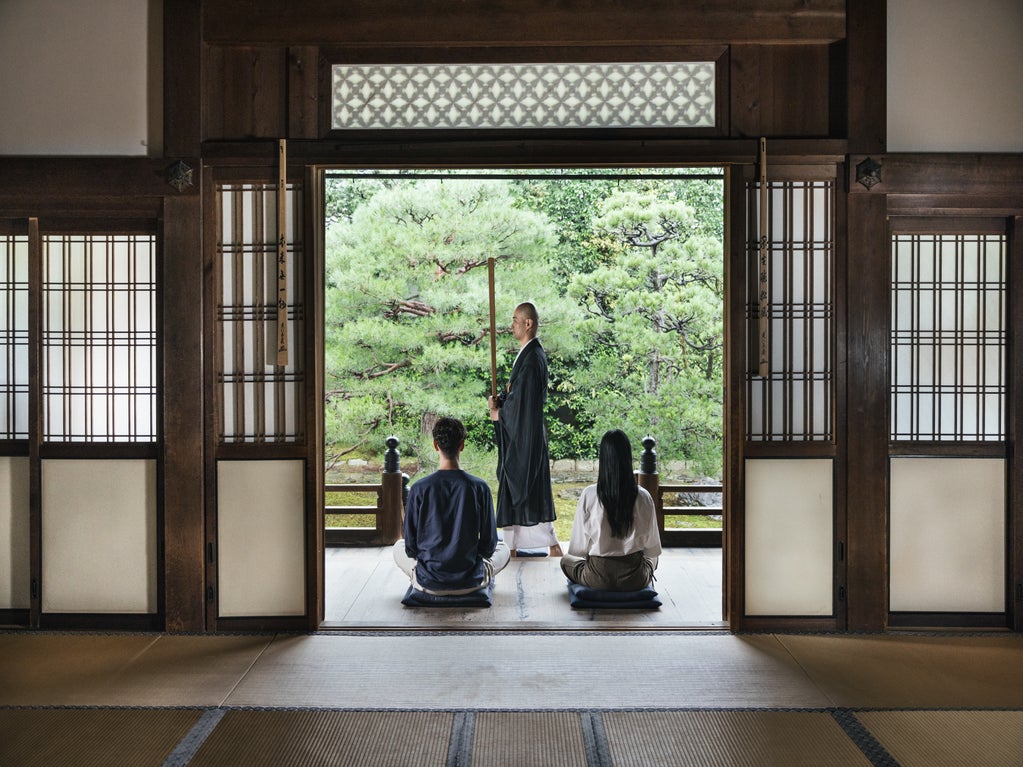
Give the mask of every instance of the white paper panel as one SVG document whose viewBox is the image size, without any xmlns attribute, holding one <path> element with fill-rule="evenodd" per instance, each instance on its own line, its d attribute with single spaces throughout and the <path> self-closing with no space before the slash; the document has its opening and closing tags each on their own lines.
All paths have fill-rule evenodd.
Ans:
<svg viewBox="0 0 1023 767">
<path fill-rule="evenodd" d="M 152 460 L 43 460 L 42 466 L 42 607 L 45 613 L 155 613 L 157 608 L 156 462 Z"/>
<path fill-rule="evenodd" d="M 298 460 L 278 461 L 218 461 L 218 568 L 219 616 L 224 617 L 305 615 L 304 461 Z"/>
<path fill-rule="evenodd" d="M 0 457 L 0 609 L 26 609 L 30 607 L 29 512 L 29 472 L 28 459 L 23 457 Z"/>
<path fill-rule="evenodd" d="M 745 611 L 746 615 L 809 616 L 831 615 L 833 611 L 833 463 L 831 459 L 750 459 L 745 462 L 746 482 L 745 527 Z"/>
<path fill-rule="evenodd" d="M 1000 459 L 897 458 L 891 460 L 890 517 L 890 607 L 891 611 L 960 612 L 1005 612 L 1005 463 Z"/>
</svg>

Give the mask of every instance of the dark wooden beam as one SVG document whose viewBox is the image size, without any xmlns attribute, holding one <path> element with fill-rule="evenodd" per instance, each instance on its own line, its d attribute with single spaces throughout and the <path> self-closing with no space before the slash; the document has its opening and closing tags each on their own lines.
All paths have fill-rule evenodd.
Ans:
<svg viewBox="0 0 1023 767">
<path fill-rule="evenodd" d="M 1009 338 L 1007 354 L 1009 360 L 1007 390 L 1012 395 L 1007 397 L 1008 415 L 1007 422 L 1008 430 L 1007 523 L 1006 527 L 1007 549 L 1007 595 L 1006 604 L 1009 627 L 1016 631 L 1023 631 L 1023 449 L 1018 442 L 1023 435 L 1023 411 L 1018 393 L 1023 382 L 1023 273 L 1023 216 L 1018 215 L 1009 221 L 1009 250 L 1008 254 L 1009 272 L 1009 311 L 1008 322 Z"/>
<path fill-rule="evenodd" d="M 165 605 L 166 631 L 202 631 L 204 627 L 204 589 L 203 388 L 202 321 L 203 271 L 201 210 L 199 196 L 166 199 L 163 230 L 162 297 L 163 485 L 163 520 Z"/>
<path fill-rule="evenodd" d="M 163 71 L 164 157 L 184 157 L 197 156 L 202 136 L 202 89 L 201 76 L 202 52 L 201 25 L 202 0 L 166 0 L 163 4 Z"/>
<path fill-rule="evenodd" d="M 137 198 L 194 195 L 198 193 L 198 170 L 194 171 L 194 184 L 179 191 L 170 184 L 176 160 L 154 159 L 138 157 L 52 157 L 8 156 L 0 158 L 0 178 L 4 179 L 0 193 L 0 203 L 5 215 L 17 215 L 18 208 L 27 208 L 34 212 L 57 209 L 62 205 L 79 212 L 82 197 L 116 200 L 110 207 L 111 211 L 127 211 L 138 207 Z M 197 168 L 198 161 L 192 157 L 184 161 L 190 168 Z"/>
<path fill-rule="evenodd" d="M 682 3 L 675 0 L 646 0 L 640 4 L 613 0 L 563 0 L 554 4 L 543 0 L 483 0 L 469 4 L 460 0 L 440 0 L 418 4 L 400 0 L 294 0 L 285 4 L 274 0 L 205 0 L 203 7 L 203 35 L 206 43 L 268 43 L 295 45 L 323 43 L 370 46 L 516 44 L 588 44 L 718 42 L 830 42 L 845 36 L 846 1 L 842 0 L 706 0 L 699 3 Z M 879 3 L 884 17 L 884 0 L 871 0 Z"/>
<path fill-rule="evenodd" d="M 996 153 L 987 154 L 973 153 L 908 153 L 871 155 L 871 159 L 881 164 L 880 181 L 870 189 L 856 181 L 856 167 L 868 157 L 858 152 L 850 157 L 850 194 L 882 193 L 892 195 L 928 195 L 948 198 L 974 196 L 985 196 L 995 199 L 1019 199 L 1023 194 L 1023 153 L 1016 154 Z"/>
<path fill-rule="evenodd" d="M 851 457 L 847 467 L 846 527 L 847 629 L 857 631 L 881 630 L 885 627 L 888 599 L 888 417 L 889 277 L 885 195 L 848 195 L 847 217 L 846 298 L 847 312 L 846 369 L 847 455 Z"/>
<path fill-rule="evenodd" d="M 600 167 L 754 164 L 757 154 L 757 141 L 751 139 L 735 140 L 680 139 L 667 135 L 614 139 L 606 136 L 581 138 L 551 137 L 464 137 L 459 141 L 451 137 L 397 136 L 382 138 L 377 134 L 374 141 L 366 136 L 338 136 L 335 140 L 313 141 L 288 141 L 289 164 L 391 168 L 486 168 L 573 167 L 577 166 Z M 230 167 L 271 169 L 276 158 L 277 142 L 205 142 L 202 154 L 220 169 Z M 777 139 L 770 142 L 771 157 L 776 163 L 810 165 L 842 162 L 846 154 L 846 142 L 838 140 Z"/>
<path fill-rule="evenodd" d="M 844 136 L 850 141 L 850 151 L 860 153 L 876 153 L 885 151 L 887 144 L 887 0 L 848 0 L 845 50 L 847 61 L 846 97 L 847 103 L 847 130 Z"/>
</svg>

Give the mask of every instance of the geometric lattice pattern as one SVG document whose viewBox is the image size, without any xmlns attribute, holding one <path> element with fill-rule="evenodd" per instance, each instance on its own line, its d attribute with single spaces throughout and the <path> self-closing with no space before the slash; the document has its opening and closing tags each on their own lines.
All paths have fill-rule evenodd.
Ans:
<svg viewBox="0 0 1023 767">
<path fill-rule="evenodd" d="M 277 366 L 277 303 L 278 299 L 277 184 L 241 183 L 217 186 L 218 235 L 218 298 L 216 331 L 217 435 L 220 442 L 298 442 L 304 438 L 303 394 L 304 390 L 304 318 L 302 246 L 295 233 L 302 230 L 301 188 L 287 185 L 287 300 L 288 364 Z"/>
<path fill-rule="evenodd" d="M 0 440 L 28 439 L 29 352 L 28 273 L 28 241 L 25 236 L 3 235 L 0 239 Z"/>
<path fill-rule="evenodd" d="M 1000 441 L 1006 438 L 1006 237 L 1001 234 L 897 234 L 892 237 L 891 382 L 891 439 L 898 441 Z"/>
<path fill-rule="evenodd" d="M 768 181 L 768 309 L 769 363 L 767 376 L 758 376 L 759 272 L 760 243 L 759 239 L 760 183 L 747 183 L 747 296 L 746 305 L 747 351 L 746 375 L 747 399 L 746 439 L 753 441 L 830 441 L 834 433 L 834 255 L 835 183 L 831 181 Z"/>
<path fill-rule="evenodd" d="M 42 238 L 43 272 L 42 299 L 42 387 L 44 440 L 58 442 L 155 442 L 157 438 L 157 408 L 156 237 L 151 234 L 130 235 L 47 235 Z"/>
<path fill-rule="evenodd" d="M 715 125 L 715 62 L 656 62 L 644 63 L 473 64 L 333 65 L 332 129 L 453 129 L 711 127 Z"/>
</svg>

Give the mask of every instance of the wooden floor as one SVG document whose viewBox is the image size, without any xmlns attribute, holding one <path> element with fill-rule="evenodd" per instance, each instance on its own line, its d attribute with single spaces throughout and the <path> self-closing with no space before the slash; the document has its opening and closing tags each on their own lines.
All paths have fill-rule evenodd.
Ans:
<svg viewBox="0 0 1023 767">
<path fill-rule="evenodd" d="M 610 629 L 614 630 L 719 629 L 727 627 L 722 618 L 722 549 L 666 549 L 660 560 L 654 584 L 663 606 L 653 611 L 605 610 L 573 610 L 570 605 L 559 558 L 516 558 L 497 576 L 493 606 L 487 609 L 407 608 L 399 603 L 408 586 L 408 578 L 395 566 L 390 547 L 376 548 L 329 548 L 325 558 L 325 629 L 367 628 L 426 629 L 458 627 L 462 628 L 534 630 Z"/>
</svg>

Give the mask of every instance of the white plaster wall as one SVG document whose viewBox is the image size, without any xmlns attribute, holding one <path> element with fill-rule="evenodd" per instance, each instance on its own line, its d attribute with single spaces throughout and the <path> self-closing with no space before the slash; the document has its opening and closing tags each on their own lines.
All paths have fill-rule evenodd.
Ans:
<svg viewBox="0 0 1023 767">
<path fill-rule="evenodd" d="M 746 615 L 830 616 L 833 611 L 833 461 L 829 459 L 750 459 L 745 462 L 746 481 L 745 524 L 745 611 Z"/>
<path fill-rule="evenodd" d="M 0 120 L 0 155 L 162 155 L 162 0 L 0 0 L 0 102 L 4 111 Z"/>
<path fill-rule="evenodd" d="M 1005 462 L 998 459 L 900 458 L 891 460 L 890 507 L 890 605 L 891 611 L 956 612 L 1005 612 Z"/>
<path fill-rule="evenodd" d="M 305 615 L 305 549 L 304 462 L 296 460 L 271 461 L 218 461 L 217 499 L 218 595 L 219 617 Z"/>
<path fill-rule="evenodd" d="M 1023 152 L 1023 26 L 1023 0 L 888 0 L 887 90 L 888 152 Z"/>
<path fill-rule="evenodd" d="M 30 607 L 29 491 L 29 466 L 27 457 L 0 457 L 0 609 L 26 609 Z"/>
<path fill-rule="evenodd" d="M 42 608 L 46 613 L 130 613 L 151 614 L 157 611 L 156 461 L 150 460 L 54 460 L 42 460 Z"/>
</svg>

